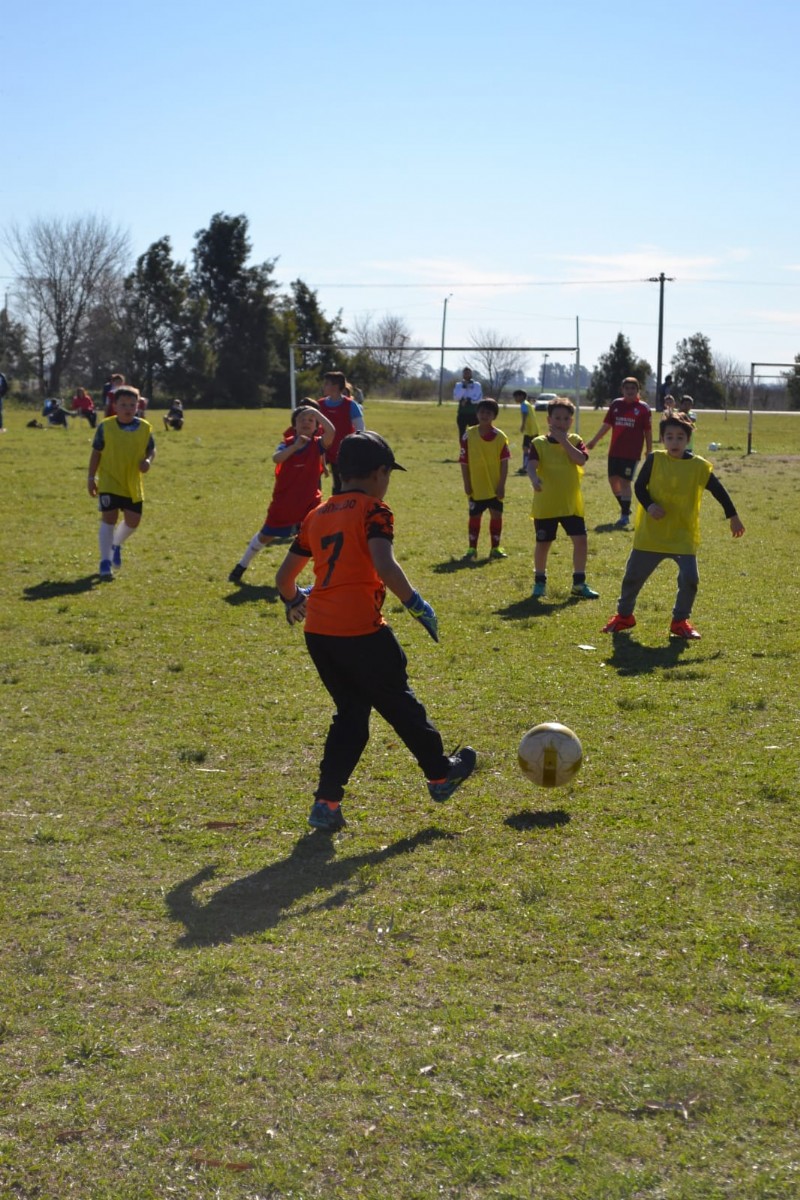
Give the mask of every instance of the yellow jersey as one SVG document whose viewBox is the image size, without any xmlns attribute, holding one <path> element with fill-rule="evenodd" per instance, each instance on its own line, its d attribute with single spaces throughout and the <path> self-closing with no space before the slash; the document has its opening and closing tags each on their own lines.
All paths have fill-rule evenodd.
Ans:
<svg viewBox="0 0 800 1200">
<path fill-rule="evenodd" d="M 655 450 L 652 457 L 652 470 L 648 486 L 650 498 L 664 510 L 665 516 L 657 521 L 638 503 L 636 512 L 633 545 L 635 549 L 668 554 L 695 554 L 700 542 L 700 509 L 702 496 L 713 470 L 711 463 L 699 456 L 677 459 L 672 458 L 665 450 Z"/>
</svg>

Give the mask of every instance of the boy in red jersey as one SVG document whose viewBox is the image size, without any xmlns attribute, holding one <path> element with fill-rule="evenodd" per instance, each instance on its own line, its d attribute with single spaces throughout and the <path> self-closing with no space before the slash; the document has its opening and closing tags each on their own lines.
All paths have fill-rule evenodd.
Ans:
<svg viewBox="0 0 800 1200">
<path fill-rule="evenodd" d="M 327 736 L 309 825 L 326 832 L 335 832 L 346 825 L 340 808 L 345 788 L 368 741 L 370 712 L 375 708 L 409 748 L 425 775 L 432 800 L 446 801 L 475 768 L 476 754 L 469 746 L 449 757 L 444 754 L 442 740 L 408 682 L 406 656 L 381 611 L 387 587 L 438 642 L 436 613 L 412 587 L 393 552 L 393 513 L 383 501 L 393 470 L 402 470 L 385 440 L 373 431 L 362 431 L 343 439 L 339 456 L 343 490 L 309 513 L 275 577 L 290 624 L 305 617 L 305 640 L 313 662 L 336 707 Z M 297 588 L 296 580 L 309 559 L 313 560 L 314 584 L 311 590 Z"/>
<path fill-rule="evenodd" d="M 347 436 L 355 432 L 364 430 L 364 420 L 362 410 L 355 400 L 345 393 L 347 383 L 345 375 L 338 371 L 329 371 L 323 377 L 323 396 L 319 402 L 319 408 L 332 423 L 335 429 L 335 436 L 332 443 L 326 450 L 326 459 L 330 466 L 333 477 L 333 493 L 337 494 L 341 489 L 341 478 L 338 465 L 338 453 L 342 440 Z"/>
<path fill-rule="evenodd" d="M 500 545 L 503 517 L 503 505 L 510 455 L 508 437 L 493 425 L 499 411 L 496 400 L 489 396 L 479 401 L 476 409 L 477 425 L 467 429 L 462 439 L 460 458 L 464 490 L 469 499 L 468 536 L 468 549 L 464 557 L 467 561 L 476 557 L 483 512 L 489 509 L 490 559 L 505 559 L 507 555 Z"/>
<path fill-rule="evenodd" d="M 587 449 L 592 450 L 611 429 L 612 433 L 608 461 L 608 478 L 611 489 L 620 507 L 621 514 L 616 524 L 616 528 L 627 528 L 630 523 L 633 478 L 645 445 L 648 456 L 652 450 L 652 424 L 650 407 L 640 398 L 640 386 L 636 377 L 628 377 L 622 381 L 622 396 L 611 403 L 600 429 L 587 444 Z"/>
<path fill-rule="evenodd" d="M 306 514 L 319 503 L 322 497 L 320 482 L 323 469 L 323 455 L 334 439 L 335 431 L 331 422 L 320 413 L 314 400 L 304 400 L 292 414 L 291 427 L 272 456 L 276 465 L 274 490 L 262 529 L 252 537 L 241 559 L 229 574 L 229 582 L 239 583 L 252 558 L 264 547 L 277 538 L 287 538 L 294 535 Z"/>
</svg>

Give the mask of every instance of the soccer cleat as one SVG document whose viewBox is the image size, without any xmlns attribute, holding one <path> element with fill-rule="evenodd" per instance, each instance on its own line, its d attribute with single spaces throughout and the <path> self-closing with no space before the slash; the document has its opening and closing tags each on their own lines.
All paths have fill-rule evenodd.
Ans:
<svg viewBox="0 0 800 1200">
<path fill-rule="evenodd" d="M 502 547 L 498 546 L 492 548 L 490 552 L 490 559 L 504 559 L 508 557 L 508 555 Z"/>
<path fill-rule="evenodd" d="M 122 563 L 121 546 L 116 544 L 112 548 L 112 564 L 115 569 L 121 569 Z"/>
<path fill-rule="evenodd" d="M 687 640 L 699 640 L 702 636 L 691 623 L 686 619 L 681 620 L 672 620 L 670 627 L 670 636 L 681 638 Z"/>
<path fill-rule="evenodd" d="M 344 828 L 347 825 L 339 804 L 334 809 L 325 800 L 316 800 L 313 805 L 308 820 L 309 825 L 324 832 L 334 833 Z"/>
<path fill-rule="evenodd" d="M 524 467 L 520 467 L 516 473 L 517 475 L 522 476 L 527 475 L 527 468 L 523 466 Z"/>
<path fill-rule="evenodd" d="M 471 546 L 464 555 L 463 558 L 465 560 L 472 560 L 476 559 L 477 555 L 477 548 Z"/>
<path fill-rule="evenodd" d="M 591 588 L 586 582 L 573 585 L 571 591 L 571 596 L 575 598 L 593 600 L 599 598 L 599 593 Z"/>
<path fill-rule="evenodd" d="M 620 529 L 628 528 L 630 524 L 630 515 L 623 513 L 617 521 L 614 527 Z"/>
<path fill-rule="evenodd" d="M 99 573 L 101 581 L 109 581 L 113 580 L 112 565 L 111 560 L 101 560 L 99 568 Z"/>
<path fill-rule="evenodd" d="M 239 583 L 241 580 L 245 570 L 245 568 L 239 563 L 233 568 L 228 577 L 229 582 L 234 583 Z"/>
<path fill-rule="evenodd" d="M 531 596 L 537 599 L 545 597 L 546 593 L 546 582 L 535 581 Z"/>
<path fill-rule="evenodd" d="M 627 615 L 615 614 L 602 629 L 601 632 L 608 633 L 615 633 L 624 631 L 633 628 L 636 624 L 636 620 L 634 615 Z"/>
<path fill-rule="evenodd" d="M 441 802 L 448 800 L 459 786 L 471 775 L 475 768 L 477 755 L 472 747 L 463 747 L 459 752 L 449 757 L 450 768 L 446 776 L 440 780 L 428 781 L 428 789 L 431 797 L 434 801 Z"/>
</svg>

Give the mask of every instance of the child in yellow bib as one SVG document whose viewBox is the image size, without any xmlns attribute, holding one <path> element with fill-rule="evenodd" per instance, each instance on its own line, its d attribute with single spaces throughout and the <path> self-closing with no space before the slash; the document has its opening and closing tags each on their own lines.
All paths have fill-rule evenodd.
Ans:
<svg viewBox="0 0 800 1200">
<path fill-rule="evenodd" d="M 488 509 L 490 514 L 490 559 L 505 559 L 507 555 L 500 545 L 502 530 L 504 499 L 510 456 L 508 437 L 493 424 L 500 410 L 494 398 L 486 397 L 479 402 L 476 409 L 478 424 L 466 430 L 461 442 L 460 460 L 464 490 L 469 499 L 468 538 L 468 549 L 464 557 L 468 560 L 477 558 L 477 549 L 483 512 Z"/>
<path fill-rule="evenodd" d="M 667 415 L 660 423 L 661 449 L 647 456 L 634 486 L 638 502 L 633 545 L 626 567 L 616 613 L 602 630 L 616 634 L 637 624 L 633 612 L 639 592 L 658 565 L 669 557 L 678 565 L 678 584 L 669 635 L 696 640 L 701 636 L 689 620 L 699 584 L 696 554 L 700 540 L 700 509 L 703 492 L 707 489 L 722 506 L 734 539 L 744 535 L 744 527 L 726 490 L 713 473 L 712 464 L 688 450 L 693 428 L 691 421 L 681 413 Z"/>
<path fill-rule="evenodd" d="M 122 385 L 115 392 L 116 412 L 98 425 L 94 436 L 88 470 L 88 491 L 90 496 L 98 498 L 101 515 L 99 534 L 100 560 L 99 574 L 102 581 L 112 581 L 113 567 L 120 568 L 122 560 L 122 545 L 140 524 L 143 506 L 143 491 L 142 476 L 148 472 L 155 456 L 155 445 L 150 424 L 136 414 L 140 399 L 138 389 Z M 123 519 L 117 523 L 121 510 Z"/>
<path fill-rule="evenodd" d="M 571 596 L 578 599 L 597 599 L 599 594 L 586 583 L 586 567 L 588 546 L 581 481 L 584 465 L 588 458 L 588 451 L 580 436 L 570 432 L 575 410 L 573 402 L 565 397 L 557 397 L 548 404 L 548 434 L 533 439 L 529 449 L 527 472 L 534 490 L 532 513 L 536 532 L 536 543 L 534 559 L 535 577 L 532 597 L 539 600 L 546 595 L 546 571 L 549 552 L 560 524 L 573 542 L 573 579 Z"/>
</svg>

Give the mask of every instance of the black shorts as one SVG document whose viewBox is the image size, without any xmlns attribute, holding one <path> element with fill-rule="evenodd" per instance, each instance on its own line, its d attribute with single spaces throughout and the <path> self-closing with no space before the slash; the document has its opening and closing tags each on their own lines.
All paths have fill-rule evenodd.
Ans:
<svg viewBox="0 0 800 1200">
<path fill-rule="evenodd" d="M 111 511 L 116 509 L 141 514 L 143 509 L 143 502 L 135 502 L 129 497 L 108 493 L 100 493 L 98 496 L 99 508 L 101 512 Z"/>
<path fill-rule="evenodd" d="M 633 480 L 639 460 L 609 456 L 608 461 L 608 477 L 616 476 L 631 481 Z"/>
<path fill-rule="evenodd" d="M 562 526 L 566 534 L 570 536 L 579 536 L 587 534 L 584 517 L 574 515 L 560 518 L 534 519 L 537 542 L 553 542 L 556 538 L 558 524 Z"/>
<path fill-rule="evenodd" d="M 475 500 L 469 499 L 469 512 L 470 516 L 476 516 L 481 514 L 488 509 L 502 515 L 503 511 L 503 502 L 496 497 L 487 499 Z"/>
</svg>

